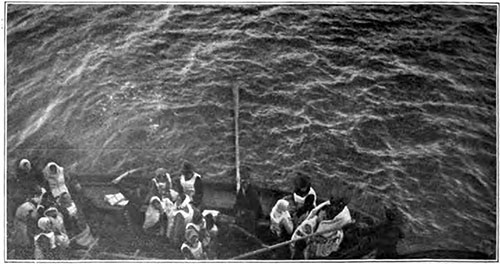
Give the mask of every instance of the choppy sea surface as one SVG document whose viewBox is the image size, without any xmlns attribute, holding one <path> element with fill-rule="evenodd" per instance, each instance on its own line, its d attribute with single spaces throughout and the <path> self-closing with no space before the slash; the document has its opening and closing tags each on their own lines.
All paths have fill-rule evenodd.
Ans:
<svg viewBox="0 0 500 264">
<path fill-rule="evenodd" d="M 322 196 L 350 194 L 351 206 L 380 217 L 384 206 L 397 206 L 405 215 L 405 237 L 398 246 L 401 252 L 430 249 L 464 249 L 494 252 L 496 245 L 496 71 L 497 7 L 493 5 L 242 5 L 39 5 L 7 4 L 7 85 L 6 89 L 8 175 L 12 176 L 15 160 L 27 156 L 40 166 L 43 160 L 53 159 L 73 173 L 120 173 L 135 167 L 147 166 L 152 170 L 162 165 L 176 175 L 183 160 L 190 160 L 206 180 L 234 182 L 235 151 L 234 136 L 234 87 L 239 89 L 240 158 L 242 163 L 252 168 L 252 179 L 257 185 L 290 190 L 293 172 L 300 169 L 311 175 L 315 187 Z"/>
</svg>

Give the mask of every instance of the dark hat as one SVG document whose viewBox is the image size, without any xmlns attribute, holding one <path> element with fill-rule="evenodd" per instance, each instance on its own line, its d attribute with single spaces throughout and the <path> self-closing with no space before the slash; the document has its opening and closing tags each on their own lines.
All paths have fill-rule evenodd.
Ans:
<svg viewBox="0 0 500 264">
<path fill-rule="evenodd" d="M 385 215 L 387 220 L 391 222 L 398 222 L 402 221 L 403 217 L 401 212 L 395 207 L 387 208 L 389 207 L 384 207 L 385 211 Z"/>
<path fill-rule="evenodd" d="M 300 189 L 311 186 L 311 180 L 309 176 L 301 172 L 297 172 L 296 176 L 294 179 L 294 185 L 295 189 Z"/>
<path fill-rule="evenodd" d="M 194 171 L 194 169 L 193 165 L 189 162 L 184 162 L 182 170 L 183 173 L 189 173 Z"/>
</svg>

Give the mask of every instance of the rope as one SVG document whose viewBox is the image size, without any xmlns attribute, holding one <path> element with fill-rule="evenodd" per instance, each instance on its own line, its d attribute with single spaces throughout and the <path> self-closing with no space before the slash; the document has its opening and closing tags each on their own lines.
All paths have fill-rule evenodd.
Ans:
<svg viewBox="0 0 500 264">
<path fill-rule="evenodd" d="M 237 87 L 233 87 L 234 105 L 234 109 L 235 131 L 235 156 L 236 178 L 236 192 L 238 193 L 240 189 L 241 185 L 240 180 L 240 169 L 239 148 L 239 88 Z"/>
</svg>

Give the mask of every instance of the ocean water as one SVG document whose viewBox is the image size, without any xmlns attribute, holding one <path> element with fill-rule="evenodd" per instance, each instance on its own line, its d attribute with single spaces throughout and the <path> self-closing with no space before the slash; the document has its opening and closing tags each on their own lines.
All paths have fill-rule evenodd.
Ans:
<svg viewBox="0 0 500 264">
<path fill-rule="evenodd" d="M 240 163 L 252 168 L 252 179 L 257 185 L 290 190 L 293 171 L 302 170 L 312 176 L 314 186 L 321 195 L 349 195 L 352 207 L 380 217 L 384 206 L 397 206 L 405 217 L 405 237 L 398 246 L 401 253 L 429 249 L 459 249 L 495 252 L 497 207 L 496 138 L 496 73 L 497 6 L 492 5 L 171 5 L 42 5 L 7 4 L 7 173 L 12 176 L 16 159 L 27 156 L 39 167 L 48 159 L 55 160 L 69 172 L 118 174 L 132 168 L 146 166 L 151 170 L 163 166 L 177 176 L 182 160 L 189 160 L 207 180 L 233 182 L 235 165 L 234 88 L 239 89 Z"/>
</svg>

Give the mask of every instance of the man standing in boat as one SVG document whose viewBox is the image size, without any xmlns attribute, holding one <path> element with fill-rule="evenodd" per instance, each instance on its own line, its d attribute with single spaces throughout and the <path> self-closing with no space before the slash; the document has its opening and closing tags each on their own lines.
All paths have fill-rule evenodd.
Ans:
<svg viewBox="0 0 500 264">
<path fill-rule="evenodd" d="M 234 208 L 236 214 L 236 218 L 237 224 L 245 228 L 249 231 L 253 233 L 255 232 L 257 225 L 257 220 L 263 216 L 262 207 L 260 201 L 259 194 L 251 183 L 250 178 L 250 168 L 244 166 L 241 171 L 241 187 L 236 197 L 236 202 Z"/>
<path fill-rule="evenodd" d="M 200 207 L 203 197 L 203 186 L 202 182 L 201 175 L 195 172 L 192 164 L 188 162 L 184 162 L 180 178 L 180 184 L 184 194 L 188 195 L 192 200 L 192 204 L 196 207 Z"/>
</svg>

